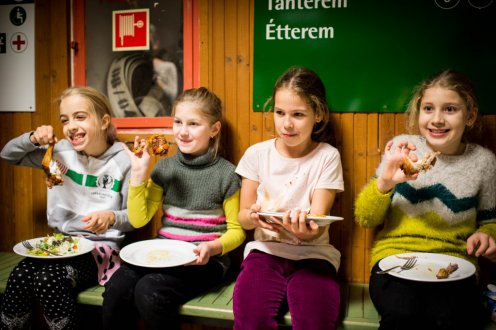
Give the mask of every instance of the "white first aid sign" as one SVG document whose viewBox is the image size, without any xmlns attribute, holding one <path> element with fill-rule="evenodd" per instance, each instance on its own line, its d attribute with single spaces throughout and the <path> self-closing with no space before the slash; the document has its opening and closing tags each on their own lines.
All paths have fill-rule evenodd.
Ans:
<svg viewBox="0 0 496 330">
<path fill-rule="evenodd" d="M 5 112 L 31 112 L 35 111 L 35 8 L 34 0 L 3 0 L 0 4 L 0 111 Z"/>
</svg>

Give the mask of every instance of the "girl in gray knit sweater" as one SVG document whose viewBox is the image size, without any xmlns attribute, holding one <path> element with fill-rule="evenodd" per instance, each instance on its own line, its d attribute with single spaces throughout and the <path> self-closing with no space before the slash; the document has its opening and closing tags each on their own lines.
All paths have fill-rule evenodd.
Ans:
<svg viewBox="0 0 496 330">
<path fill-rule="evenodd" d="M 145 150 L 140 157 L 129 151 L 132 162 L 132 171 L 128 201 L 130 223 L 137 228 L 143 226 L 151 220 L 159 207 L 163 210 L 162 226 L 158 233 L 159 238 L 190 242 L 198 245 L 193 251 L 198 256 L 192 264 L 165 268 L 148 268 L 125 264 L 116 272 L 106 287 L 103 306 L 104 329 L 124 329 L 133 324 L 136 317 L 142 317 L 146 329 L 179 328 L 177 311 L 179 306 L 207 289 L 221 283 L 229 266 L 228 252 L 240 245 L 245 240 L 245 234 L 238 221 L 240 178 L 234 173 L 235 166 L 218 155 L 222 115 L 221 103 L 218 97 L 205 88 L 186 90 L 176 101 L 173 107 L 173 131 L 178 150 L 176 155 L 162 159 L 156 164 L 148 180 L 147 173 L 150 156 L 147 150 L 147 142 L 136 137 L 134 146 L 145 145 Z"/>
</svg>

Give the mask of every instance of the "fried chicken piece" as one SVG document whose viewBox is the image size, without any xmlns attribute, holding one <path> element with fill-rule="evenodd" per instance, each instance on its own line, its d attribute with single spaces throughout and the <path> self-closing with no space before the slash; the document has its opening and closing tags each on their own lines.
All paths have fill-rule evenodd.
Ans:
<svg viewBox="0 0 496 330">
<path fill-rule="evenodd" d="M 155 134 L 148 138 L 148 144 L 151 146 L 153 154 L 158 155 L 166 155 L 168 151 L 169 147 L 169 145 L 167 141 L 166 136 L 162 134 Z"/>
<path fill-rule="evenodd" d="M 46 175 L 46 183 L 48 188 L 52 188 L 57 185 L 63 185 L 62 173 L 57 163 L 53 158 L 53 151 L 54 145 L 52 142 L 48 147 L 42 160 L 42 167 Z"/>
<path fill-rule="evenodd" d="M 410 158 L 405 155 L 402 163 L 400 167 L 406 175 L 412 175 L 420 172 L 421 171 L 427 171 L 431 169 L 435 164 L 437 157 L 441 152 L 429 152 L 420 160 L 416 162 L 412 162 Z"/>
<path fill-rule="evenodd" d="M 167 141 L 166 136 L 163 134 L 155 134 L 146 139 L 146 141 L 149 147 L 154 155 L 160 155 L 162 156 L 167 154 L 168 153 L 169 145 Z M 144 150 L 144 145 L 140 144 L 140 145 L 134 148 L 133 151 L 136 155 L 141 156 Z"/>
<path fill-rule="evenodd" d="M 440 279 L 445 279 L 449 277 L 449 275 L 456 271 L 458 268 L 458 266 L 455 262 L 454 264 L 450 263 L 446 268 L 441 268 L 436 275 L 437 278 Z"/>
</svg>

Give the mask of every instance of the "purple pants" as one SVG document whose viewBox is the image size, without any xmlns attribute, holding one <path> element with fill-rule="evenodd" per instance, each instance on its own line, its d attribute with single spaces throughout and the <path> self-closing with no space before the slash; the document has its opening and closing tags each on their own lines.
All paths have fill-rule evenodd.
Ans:
<svg viewBox="0 0 496 330">
<path fill-rule="evenodd" d="M 340 289 L 334 268 L 328 261 L 315 259 L 297 260 L 289 260 L 254 250 L 246 257 L 241 266 L 241 271 L 236 281 L 233 297 L 234 329 L 239 330 L 249 329 L 250 330 L 277 329 L 277 321 L 284 312 L 287 304 L 292 317 L 292 329 L 296 330 L 303 329 L 322 330 L 336 329 L 340 306 Z"/>
</svg>

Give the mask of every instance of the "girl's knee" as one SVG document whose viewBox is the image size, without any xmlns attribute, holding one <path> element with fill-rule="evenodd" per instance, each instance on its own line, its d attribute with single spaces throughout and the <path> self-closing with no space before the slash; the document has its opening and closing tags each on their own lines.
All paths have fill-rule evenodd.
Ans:
<svg viewBox="0 0 496 330">
<path fill-rule="evenodd" d="M 254 295 L 252 290 L 247 291 L 238 289 L 238 290 L 235 289 L 233 296 L 234 301 L 233 308 L 236 329 L 277 329 L 277 321 L 281 313 L 282 301 L 278 300 L 264 299 Z"/>
<path fill-rule="evenodd" d="M 133 290 L 140 278 L 137 273 L 133 270 L 124 265 L 119 268 L 105 284 L 105 291 L 127 291 L 133 289 Z"/>
<path fill-rule="evenodd" d="M 153 277 L 145 276 L 138 281 L 135 287 L 134 298 L 136 305 L 141 312 L 158 308 L 162 309 L 177 308 L 180 303 L 180 296 L 174 288 L 167 286 L 163 284 L 158 287 L 157 282 Z"/>
<path fill-rule="evenodd" d="M 21 261 L 20 263 L 15 266 L 10 275 L 10 277 L 14 278 L 17 280 L 25 280 L 30 278 L 30 277 L 35 275 L 37 271 L 37 267 L 31 262 L 30 263 L 29 258 L 25 258 L 27 259 Z"/>
<path fill-rule="evenodd" d="M 40 269 L 35 273 L 33 277 L 34 283 L 34 288 L 50 288 L 54 290 L 60 290 L 64 288 L 74 288 L 76 285 L 76 272 L 71 265 L 66 265 L 59 267 L 44 267 Z"/>
<path fill-rule="evenodd" d="M 277 329 L 278 327 L 277 316 L 271 315 L 266 309 L 258 308 L 248 308 L 242 307 L 234 311 L 234 328 L 238 330 L 239 329 L 247 330 L 254 329 L 252 330 L 265 329 Z"/>
</svg>

